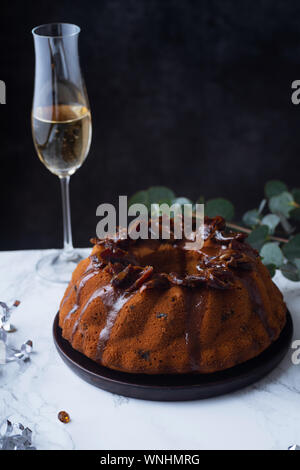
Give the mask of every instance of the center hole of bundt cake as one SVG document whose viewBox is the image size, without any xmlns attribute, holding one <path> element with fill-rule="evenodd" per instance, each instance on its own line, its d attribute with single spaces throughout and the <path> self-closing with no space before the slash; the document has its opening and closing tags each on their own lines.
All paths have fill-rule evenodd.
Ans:
<svg viewBox="0 0 300 470">
<path fill-rule="evenodd" d="M 197 271 L 197 262 L 199 258 L 199 254 L 191 251 L 185 250 L 177 246 L 174 246 L 168 243 L 163 243 L 150 240 L 146 243 L 142 243 L 137 246 L 134 251 L 134 254 L 140 266 L 153 266 L 155 273 L 175 273 L 179 275 L 190 274 L 195 274 Z"/>
</svg>

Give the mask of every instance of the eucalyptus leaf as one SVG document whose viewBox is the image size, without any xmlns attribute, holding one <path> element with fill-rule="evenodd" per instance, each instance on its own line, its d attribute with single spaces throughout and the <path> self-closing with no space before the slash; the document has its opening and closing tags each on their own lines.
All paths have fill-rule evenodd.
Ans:
<svg viewBox="0 0 300 470">
<path fill-rule="evenodd" d="M 133 196 L 132 195 L 128 201 L 128 207 L 129 207 L 134 204 L 139 203 L 145 204 L 149 210 L 149 202 L 148 191 L 141 190 L 143 191 L 141 191 L 136 192 Z"/>
<path fill-rule="evenodd" d="M 173 191 L 168 188 L 161 186 L 160 186 L 149 187 L 148 192 L 149 202 L 150 204 L 155 203 L 160 204 L 164 203 L 171 204 L 172 200 L 176 197 Z"/>
<path fill-rule="evenodd" d="M 294 219 L 292 220 L 300 221 L 300 208 L 294 208 L 296 209 L 292 209 L 289 214 L 290 218 Z"/>
<path fill-rule="evenodd" d="M 286 233 L 289 235 L 293 234 L 294 228 L 289 221 L 288 218 L 281 213 L 277 215 L 279 216 L 281 225 Z"/>
<path fill-rule="evenodd" d="M 292 190 L 292 194 L 295 202 L 298 204 L 300 204 L 300 189 L 298 188 L 296 188 Z"/>
<path fill-rule="evenodd" d="M 172 200 L 172 204 L 177 204 L 181 205 L 188 204 L 193 204 L 191 200 L 187 198 L 183 197 L 178 197 L 180 198 L 176 198 Z"/>
<path fill-rule="evenodd" d="M 293 264 L 296 266 L 299 271 L 300 274 L 300 258 L 297 258 L 293 260 Z"/>
<path fill-rule="evenodd" d="M 277 243 L 273 242 L 268 243 L 264 244 L 260 251 L 260 255 L 262 258 L 262 262 L 266 265 L 274 265 L 278 268 L 281 267 L 284 261 L 284 257 L 282 252 L 280 248 Z"/>
<path fill-rule="evenodd" d="M 275 214 L 268 214 L 262 218 L 261 222 L 263 225 L 267 225 L 269 228 L 270 233 L 274 234 L 275 229 L 280 221 L 280 218 Z"/>
<path fill-rule="evenodd" d="M 293 263 L 289 262 L 282 266 L 280 270 L 284 277 L 285 277 L 290 280 L 295 282 L 300 281 L 300 276 L 299 269 Z"/>
<path fill-rule="evenodd" d="M 277 196 L 286 191 L 287 191 L 287 187 L 286 184 L 278 180 L 270 180 L 272 181 L 268 181 L 265 185 L 265 194 L 267 198 L 271 198 L 275 196 Z"/>
<path fill-rule="evenodd" d="M 268 265 L 266 265 L 266 267 L 268 270 L 271 276 L 271 277 L 275 277 L 274 276 L 276 272 L 276 266 L 272 264 Z"/>
<path fill-rule="evenodd" d="M 289 240 L 289 242 L 284 245 L 282 249 L 285 256 L 288 260 L 292 261 L 297 258 L 300 258 L 300 234 L 297 234 Z"/>
<path fill-rule="evenodd" d="M 129 200 L 128 205 L 129 206 L 136 203 L 141 203 L 146 205 L 150 211 L 151 204 L 161 204 L 166 203 L 170 205 L 175 198 L 175 195 L 173 191 L 165 187 L 161 186 L 155 186 L 150 188 L 147 190 L 139 191 L 132 196 Z"/>
<path fill-rule="evenodd" d="M 269 228 L 265 225 L 260 225 L 260 226 L 254 229 L 250 234 L 247 239 L 247 241 L 251 246 L 259 251 L 261 249 L 267 238 L 269 233 Z"/>
<path fill-rule="evenodd" d="M 244 215 L 242 219 L 245 225 L 249 227 L 253 227 L 257 225 L 260 221 L 259 212 L 257 209 L 252 209 L 254 210 L 247 211 Z"/>
<path fill-rule="evenodd" d="M 205 215 L 210 216 L 208 217 L 222 216 L 228 221 L 232 220 L 234 216 L 234 208 L 231 202 L 225 199 L 221 198 L 216 198 L 210 200 L 206 202 L 205 207 Z"/>
<path fill-rule="evenodd" d="M 278 214 L 282 214 L 286 217 L 289 217 L 289 213 L 293 208 L 293 202 L 294 202 L 292 194 L 288 192 L 282 192 L 280 195 L 274 196 L 269 200 L 269 207 L 272 213 Z"/>
<path fill-rule="evenodd" d="M 267 200 L 265 199 L 263 199 L 260 204 L 258 209 L 258 213 L 261 214 L 263 211 L 267 202 Z"/>
</svg>

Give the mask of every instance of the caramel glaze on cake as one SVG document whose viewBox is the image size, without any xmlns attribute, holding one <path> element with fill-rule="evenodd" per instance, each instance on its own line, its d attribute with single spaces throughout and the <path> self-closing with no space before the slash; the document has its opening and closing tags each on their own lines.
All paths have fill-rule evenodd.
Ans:
<svg viewBox="0 0 300 470">
<path fill-rule="evenodd" d="M 202 250 L 185 250 L 185 240 L 135 240 L 118 238 L 93 240 L 94 246 L 91 255 L 77 266 L 60 305 L 59 323 L 63 336 L 74 348 L 100 364 L 123 372 L 152 374 L 189 373 L 211 373 L 229 368 L 257 356 L 277 339 L 286 322 L 286 309 L 282 295 L 272 280 L 258 253 L 245 242 L 245 233 L 224 233 L 225 221 L 220 217 L 210 219 L 205 217 L 205 241 Z"/>
</svg>

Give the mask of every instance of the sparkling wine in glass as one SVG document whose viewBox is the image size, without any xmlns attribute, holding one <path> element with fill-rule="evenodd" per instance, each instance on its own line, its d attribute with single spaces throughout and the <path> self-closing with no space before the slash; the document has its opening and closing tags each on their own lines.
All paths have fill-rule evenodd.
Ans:
<svg viewBox="0 0 300 470">
<path fill-rule="evenodd" d="M 35 27 L 33 31 L 36 63 L 34 93 L 32 115 L 32 129 L 34 144 L 39 158 L 48 170 L 59 177 L 61 185 L 63 210 L 64 248 L 58 252 L 41 258 L 36 267 L 38 273 L 42 278 L 56 282 L 68 282 L 75 267 L 81 258 L 79 253 L 73 249 L 72 238 L 69 193 L 69 183 L 70 177 L 82 164 L 86 158 L 90 147 L 92 131 L 90 108 L 84 81 L 80 68 L 78 52 L 78 37 L 81 29 L 75 25 L 63 23 L 54 23 Z"/>
</svg>

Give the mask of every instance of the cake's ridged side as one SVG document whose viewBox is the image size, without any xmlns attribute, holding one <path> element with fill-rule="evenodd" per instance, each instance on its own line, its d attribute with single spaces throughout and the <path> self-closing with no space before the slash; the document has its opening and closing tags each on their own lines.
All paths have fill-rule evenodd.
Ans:
<svg viewBox="0 0 300 470">
<path fill-rule="evenodd" d="M 111 306 L 117 298 L 108 299 L 112 276 L 107 267 L 92 272 L 91 263 L 89 259 L 81 262 L 76 269 L 61 304 L 59 322 L 65 338 L 70 341 L 73 347 L 92 359 L 108 367 L 126 372 L 155 374 L 160 373 L 187 373 L 192 372 L 209 373 L 228 368 L 255 357 L 277 339 L 285 323 L 286 309 L 282 299 L 282 295 L 271 279 L 267 270 L 257 258 L 254 270 L 238 273 L 233 288 L 226 290 L 219 290 L 205 286 L 190 290 L 186 287 L 174 286 L 167 289 L 151 289 L 128 294 L 120 304 L 120 311 L 114 311 L 108 329 L 108 317 L 111 313 Z M 92 274 L 84 285 L 81 281 L 88 273 Z M 100 340 L 102 331 L 105 331 L 104 340 Z"/>
</svg>

